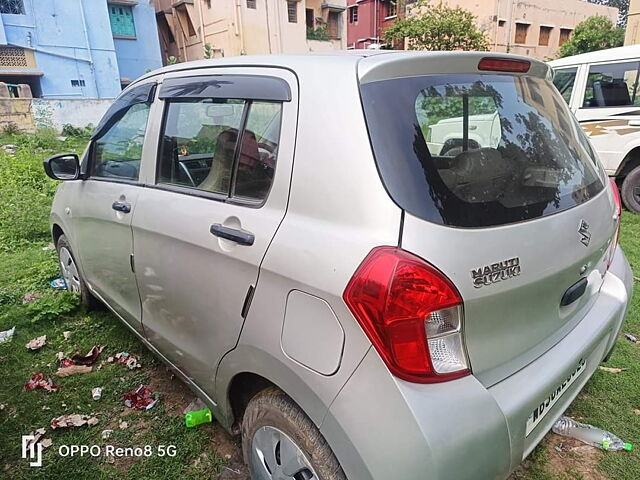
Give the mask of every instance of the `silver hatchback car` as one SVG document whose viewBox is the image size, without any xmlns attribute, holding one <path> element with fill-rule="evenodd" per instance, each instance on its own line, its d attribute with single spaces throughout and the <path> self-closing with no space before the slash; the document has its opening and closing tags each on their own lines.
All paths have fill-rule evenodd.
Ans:
<svg viewBox="0 0 640 480">
<path fill-rule="evenodd" d="M 617 242 L 621 204 L 588 142 L 552 83 L 546 64 L 518 56 L 460 52 L 404 53 L 367 52 L 358 54 L 246 57 L 174 65 L 146 75 L 129 86 L 106 113 L 81 160 L 75 155 L 59 155 L 44 161 L 47 174 L 61 181 L 51 213 L 52 230 L 66 284 L 89 306 L 102 301 L 187 383 L 211 407 L 217 420 L 231 433 L 241 433 L 244 455 L 254 479 L 336 480 L 465 479 L 505 478 L 533 449 L 611 351 L 624 318 L 633 286 L 630 268 Z"/>
</svg>

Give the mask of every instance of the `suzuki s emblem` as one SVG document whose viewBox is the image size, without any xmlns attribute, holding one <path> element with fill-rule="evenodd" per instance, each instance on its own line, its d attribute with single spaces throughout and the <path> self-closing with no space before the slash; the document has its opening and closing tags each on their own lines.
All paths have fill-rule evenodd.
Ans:
<svg viewBox="0 0 640 480">
<path fill-rule="evenodd" d="M 580 236 L 580 241 L 584 246 L 588 246 L 590 242 L 591 236 L 591 234 L 589 230 L 590 228 L 589 224 L 583 219 L 580 222 L 580 224 L 578 232 Z"/>
</svg>

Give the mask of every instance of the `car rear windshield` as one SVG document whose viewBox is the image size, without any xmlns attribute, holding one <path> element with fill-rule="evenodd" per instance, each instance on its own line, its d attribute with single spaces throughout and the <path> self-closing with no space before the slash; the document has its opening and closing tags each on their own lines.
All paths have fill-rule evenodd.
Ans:
<svg viewBox="0 0 640 480">
<path fill-rule="evenodd" d="M 602 171 L 584 134 L 552 84 L 543 78 L 497 74 L 461 74 L 444 76 L 416 76 L 372 82 L 361 85 L 361 94 L 367 123 L 376 161 L 383 181 L 392 198 L 409 213 L 439 224 L 461 227 L 483 227 L 517 222 L 553 214 L 587 201 L 603 189 Z"/>
</svg>

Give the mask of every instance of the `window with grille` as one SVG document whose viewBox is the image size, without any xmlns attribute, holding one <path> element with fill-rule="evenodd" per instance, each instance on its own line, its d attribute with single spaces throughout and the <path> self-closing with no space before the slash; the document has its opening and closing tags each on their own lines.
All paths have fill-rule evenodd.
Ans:
<svg viewBox="0 0 640 480">
<path fill-rule="evenodd" d="M 136 32 L 133 14 L 133 10 L 131 6 L 109 4 L 109 12 L 112 34 L 115 36 L 132 37 L 136 37 Z"/>
<path fill-rule="evenodd" d="M 386 17 L 392 17 L 397 15 L 397 5 L 395 1 L 389 1 L 386 5 Z"/>
<path fill-rule="evenodd" d="M 540 26 L 539 39 L 539 45 L 542 46 L 547 46 L 549 45 L 549 41 L 552 29 L 552 27 L 546 26 Z"/>
<path fill-rule="evenodd" d="M 356 6 L 354 6 L 349 9 L 349 23 L 357 23 L 358 19 L 358 7 Z"/>
<path fill-rule="evenodd" d="M 0 68 L 5 67 L 17 67 L 26 68 L 30 67 L 30 66 L 27 60 L 26 54 L 24 49 L 20 48 L 4 47 L 0 47 Z"/>
<path fill-rule="evenodd" d="M 525 44 L 526 42 L 527 37 L 527 33 L 529 26 L 528 24 L 520 23 L 516 23 L 515 42 L 517 44 Z"/>
<path fill-rule="evenodd" d="M 74 87 L 84 87 L 85 85 L 85 80 L 81 79 L 77 80 L 71 80 L 71 86 Z"/>
<path fill-rule="evenodd" d="M 559 41 L 559 46 L 562 46 L 565 42 L 569 40 L 572 30 L 570 29 L 561 28 L 560 30 Z"/>
<path fill-rule="evenodd" d="M 0 0 L 0 13 L 5 14 L 16 14 L 20 15 L 25 14 L 24 4 L 23 0 Z"/>
<path fill-rule="evenodd" d="M 252 9 L 256 9 L 257 7 L 257 1 L 255 0 L 246 0 L 246 4 L 247 8 Z"/>
<path fill-rule="evenodd" d="M 291 23 L 297 23 L 297 1 L 295 0 L 288 0 L 287 3 L 288 22 Z"/>
</svg>

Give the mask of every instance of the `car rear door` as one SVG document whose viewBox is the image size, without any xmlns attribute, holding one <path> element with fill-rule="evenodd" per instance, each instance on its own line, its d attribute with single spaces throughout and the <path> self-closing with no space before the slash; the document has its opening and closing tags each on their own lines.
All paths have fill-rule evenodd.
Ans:
<svg viewBox="0 0 640 480">
<path fill-rule="evenodd" d="M 141 167 L 146 148 L 144 142 L 155 90 L 155 82 L 150 82 L 127 91 L 117 99 L 100 122 L 91 140 L 84 174 L 86 178 L 79 187 L 78 200 L 71 211 L 65 212 L 72 217 L 82 267 L 87 281 L 96 294 L 100 297 L 121 317 L 138 332 L 142 332 L 140 299 L 131 261 L 133 246 L 131 222 L 138 198 L 143 188 L 144 179 Z"/>
<path fill-rule="evenodd" d="M 404 77 L 380 80 L 373 70 L 374 81 L 363 81 L 361 90 L 371 138 L 381 176 L 394 200 L 406 210 L 400 246 L 430 262 L 455 284 L 464 302 L 463 335 L 470 364 L 475 377 L 489 387 L 517 371 L 551 348 L 579 323 L 596 300 L 610 256 L 618 221 L 611 188 L 588 142 L 550 81 L 544 65 L 522 60 L 510 60 L 525 71 L 520 74 L 478 70 L 482 57 L 469 55 L 452 67 L 453 72 L 420 76 L 421 64 L 403 66 Z M 444 119 L 458 119 L 459 146 L 444 153 L 432 152 L 424 138 L 428 126 Z M 491 112 L 498 114 L 500 125 L 498 138 L 472 147 L 468 117 Z M 445 363 L 451 352 L 444 350 L 436 352 Z M 499 59 L 494 68 L 504 67 Z"/>
<path fill-rule="evenodd" d="M 236 345 L 258 276 L 259 266 L 285 212 L 289 190 L 297 116 L 297 82 L 290 72 L 277 69 L 227 69 L 196 70 L 187 76 L 183 73 L 165 76 L 158 96 L 164 111 L 156 163 L 156 177 L 138 200 L 133 218 L 134 260 L 137 281 L 141 292 L 143 325 L 147 338 L 161 353 L 213 397 L 215 369 L 222 356 Z"/>
</svg>

